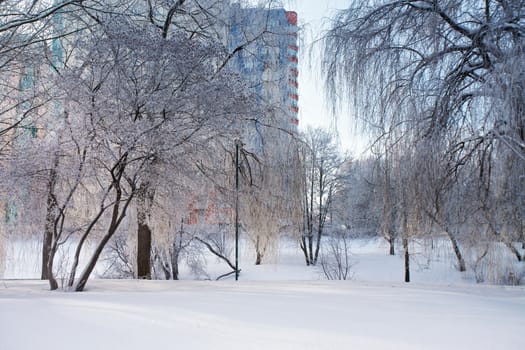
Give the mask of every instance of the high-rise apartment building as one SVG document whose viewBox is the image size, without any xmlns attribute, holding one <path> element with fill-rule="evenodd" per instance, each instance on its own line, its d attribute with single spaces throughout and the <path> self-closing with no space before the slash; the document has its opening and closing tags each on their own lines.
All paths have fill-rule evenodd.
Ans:
<svg viewBox="0 0 525 350">
<path fill-rule="evenodd" d="M 263 8 L 244 8 L 234 4 L 231 8 L 231 23 L 229 29 L 229 45 L 231 49 L 244 45 L 243 49 L 234 58 L 233 66 L 252 83 L 257 95 L 261 101 L 270 105 L 276 110 L 275 122 L 279 128 L 295 133 L 299 122 L 298 115 L 298 74 L 297 13 L 280 8 L 273 9 Z"/>
</svg>

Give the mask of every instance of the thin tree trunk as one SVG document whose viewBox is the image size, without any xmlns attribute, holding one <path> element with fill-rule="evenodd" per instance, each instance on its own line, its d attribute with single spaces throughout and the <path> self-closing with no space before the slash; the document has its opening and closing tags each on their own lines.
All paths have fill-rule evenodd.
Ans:
<svg viewBox="0 0 525 350">
<path fill-rule="evenodd" d="M 112 218 L 110 225 L 106 234 L 99 243 L 96 249 L 88 263 L 85 269 L 82 273 L 75 287 L 75 291 L 83 291 L 88 280 L 90 275 L 94 269 L 99 258 L 104 248 L 107 243 L 115 233 L 126 214 L 127 209 L 133 197 L 133 193 L 131 193 L 124 203 L 122 210 L 120 210 L 121 191 L 118 187 L 117 192 L 116 200 L 113 206 Z"/>
<path fill-rule="evenodd" d="M 403 237 L 403 241 L 404 257 L 404 281 L 407 283 L 411 282 L 410 281 L 410 261 L 409 248 L 408 239 L 405 237 Z"/>
<path fill-rule="evenodd" d="M 308 255 L 309 263 L 310 265 L 314 265 L 313 254 L 313 226 L 310 225 L 308 235 Z"/>
<path fill-rule="evenodd" d="M 457 258 L 458 262 L 458 268 L 460 272 L 462 272 L 466 271 L 466 265 L 461 252 L 460 249 L 459 244 L 456 237 L 448 230 L 446 232 L 452 244 L 454 252 Z"/>
<path fill-rule="evenodd" d="M 46 270 L 47 278 L 49 282 L 50 288 L 50 290 L 54 290 L 58 289 L 58 283 L 55 277 L 54 276 L 53 270 L 54 258 L 56 251 L 56 244 L 52 244 L 53 247 L 49 250 L 48 261 L 47 260 Z"/>
<path fill-rule="evenodd" d="M 262 263 L 263 253 L 261 252 L 260 245 L 260 241 L 259 236 L 257 236 L 256 241 L 256 246 L 255 244 L 256 252 L 256 258 L 255 265 L 259 265 Z"/>
<path fill-rule="evenodd" d="M 314 191 L 314 167 L 312 162 L 311 180 L 310 193 L 310 199 L 308 217 L 308 249 L 310 265 L 314 265 L 315 263 L 313 257 L 313 211 L 314 203 L 313 205 L 314 199 L 313 201 Z"/>
<path fill-rule="evenodd" d="M 318 228 L 316 245 L 315 252 L 313 259 L 313 264 L 314 266 L 317 262 L 319 254 L 321 237 L 322 237 L 322 228 Z"/>
<path fill-rule="evenodd" d="M 183 222 L 181 222 L 181 226 L 179 234 L 179 239 L 177 243 L 177 235 L 176 233 L 173 242 L 173 250 L 171 256 L 171 264 L 172 276 L 173 280 L 178 280 L 179 278 L 179 257 L 181 253 L 182 249 L 183 229 Z"/>
<path fill-rule="evenodd" d="M 172 279 L 174 280 L 178 280 L 179 278 L 179 262 L 178 264 L 179 257 L 179 253 L 175 253 L 172 260 L 172 265 L 171 269 Z"/>
<path fill-rule="evenodd" d="M 51 289 L 53 290 L 58 288 L 58 284 L 54 278 L 52 269 L 53 269 L 52 255 L 54 255 L 52 251 L 54 228 L 55 219 L 56 219 L 57 204 L 55 196 L 55 192 L 57 172 L 56 171 L 59 161 L 58 155 L 55 155 L 54 163 L 49 175 L 49 180 L 47 186 L 47 198 L 46 219 L 44 229 L 44 234 L 42 248 L 42 254 L 41 277 L 42 280 L 49 280 Z"/>
<path fill-rule="evenodd" d="M 389 167 L 388 151 L 389 150 L 385 149 L 385 158 L 384 181 L 383 185 L 384 187 L 384 204 L 383 209 L 382 228 L 382 232 L 384 237 L 389 244 L 389 255 L 395 255 L 395 236 L 394 232 L 392 228 L 393 216 L 392 202 L 391 185 L 391 180 L 389 171 L 388 167 Z"/>
<path fill-rule="evenodd" d="M 91 222 L 84 232 L 79 242 L 78 242 L 73 261 L 68 282 L 68 287 L 73 287 L 80 258 L 80 254 L 83 248 L 83 246 L 87 238 L 98 221 L 102 216 L 106 209 L 102 204 L 99 211 L 95 217 Z"/>
<path fill-rule="evenodd" d="M 233 272 L 237 271 L 234 263 L 226 256 L 219 251 L 213 248 L 209 243 L 198 237 L 193 238 L 205 245 L 212 254 L 213 254 L 228 264 L 233 271 Z M 242 271 L 240 270 L 240 268 L 238 272 Z"/>
<path fill-rule="evenodd" d="M 303 230 L 303 234 L 301 236 L 300 247 L 304 255 L 306 264 L 308 266 L 310 265 L 310 261 L 308 255 L 307 247 L 306 244 L 306 240 L 305 233 Z"/>
<path fill-rule="evenodd" d="M 389 255 L 394 256 L 395 254 L 395 242 L 394 235 L 391 233 L 390 233 L 388 238 L 389 248 Z"/>
<path fill-rule="evenodd" d="M 323 227 L 323 207 L 324 185 L 324 176 L 322 162 L 319 168 L 319 189 L 318 187 L 319 193 L 319 200 L 318 211 L 319 211 L 317 219 L 317 237 L 316 246 L 313 263 L 314 265 L 317 263 L 320 247 L 320 243 L 322 235 Z"/>
<path fill-rule="evenodd" d="M 87 265 L 83 272 L 81 274 L 75 287 L 75 291 L 83 291 L 90 275 L 95 267 L 100 255 L 107 243 L 115 233 L 126 214 L 129 205 L 136 193 L 134 186 L 133 185 L 128 197 L 124 200 L 124 204 L 121 209 L 122 199 L 122 191 L 121 182 L 127 159 L 127 152 L 121 158 L 114 166 L 111 170 L 111 175 L 113 179 L 111 187 L 115 192 L 115 198 L 112 207 L 112 211 L 111 220 L 107 231 L 105 235 L 99 243 Z M 93 227 L 95 222 L 91 222 L 90 227 L 91 229 Z M 104 211 L 103 206 L 100 211 Z M 86 233 L 83 237 L 87 237 Z"/>
</svg>

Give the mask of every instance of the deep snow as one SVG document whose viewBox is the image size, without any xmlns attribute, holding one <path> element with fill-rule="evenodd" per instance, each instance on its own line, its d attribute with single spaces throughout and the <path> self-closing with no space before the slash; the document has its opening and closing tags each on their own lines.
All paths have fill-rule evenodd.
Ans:
<svg viewBox="0 0 525 350">
<path fill-rule="evenodd" d="M 0 280 L 0 350 L 37 349 L 47 350 L 74 349 L 220 349 L 511 349 L 522 347 L 525 324 L 525 288 L 477 285 L 461 277 L 446 258 L 424 267 L 423 259 L 414 259 L 412 284 L 402 283 L 402 259 L 385 255 L 385 247 L 379 243 L 356 242 L 353 246 L 354 278 L 350 281 L 324 281 L 317 270 L 305 267 L 294 246 L 284 246 L 272 265 L 252 266 L 245 257 L 240 281 L 188 281 L 91 280 L 85 293 L 76 293 L 60 291 L 50 292 L 46 282 L 34 280 Z"/>
<path fill-rule="evenodd" d="M 405 285 L 398 283 L 331 282 L 327 281 L 228 281 L 220 282 L 198 281 L 132 281 L 97 280 L 92 282 L 88 291 L 83 293 L 46 292 L 47 285 L 39 281 L 0 281 L 0 348 L 4 350 L 33 349 L 175 349 L 476 349 L 519 349 L 523 344 L 523 332 L 525 324 L 525 291 L 519 287 Z"/>
</svg>

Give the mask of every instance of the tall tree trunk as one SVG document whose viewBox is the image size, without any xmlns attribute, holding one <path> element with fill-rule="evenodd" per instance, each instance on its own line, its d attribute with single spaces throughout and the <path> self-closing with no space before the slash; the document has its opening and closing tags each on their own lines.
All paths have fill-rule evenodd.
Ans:
<svg viewBox="0 0 525 350">
<path fill-rule="evenodd" d="M 313 226 L 310 225 L 308 233 L 308 253 L 309 265 L 313 265 L 315 264 L 313 258 Z"/>
<path fill-rule="evenodd" d="M 137 278 L 142 279 L 151 279 L 151 231 L 147 223 L 143 221 L 138 220 L 137 243 Z"/>
<path fill-rule="evenodd" d="M 306 180 L 306 176 L 305 176 L 302 183 L 303 187 L 301 189 L 303 202 L 302 203 L 302 224 L 300 227 L 301 232 L 300 243 L 300 247 L 304 255 L 306 265 L 309 266 L 310 262 L 308 253 L 306 237 L 308 233 L 309 222 L 308 218 L 309 208 L 308 193 Z"/>
<path fill-rule="evenodd" d="M 404 252 L 404 280 L 406 283 L 410 282 L 410 260 L 409 247 L 408 240 L 406 236 L 404 236 L 402 241 Z"/>
<path fill-rule="evenodd" d="M 152 232 L 147 221 L 149 217 L 154 195 L 154 193 L 149 183 L 143 183 L 140 187 L 137 194 L 137 222 L 138 226 L 137 235 L 137 279 L 151 279 L 151 266 Z"/>
<path fill-rule="evenodd" d="M 173 250 L 171 254 L 171 269 L 172 279 L 174 280 L 178 280 L 179 278 L 179 258 L 183 248 L 183 235 L 184 229 L 183 224 L 183 220 L 181 220 L 181 227 L 179 233 L 179 238 L 177 241 L 177 234 L 175 234 L 173 242 L 173 246 L 172 248 Z"/>
<path fill-rule="evenodd" d="M 57 215 L 58 205 L 56 201 L 55 192 L 57 177 L 57 170 L 59 162 L 59 156 L 55 155 L 52 169 L 50 171 L 47 187 L 47 202 L 46 215 L 42 248 L 42 254 L 41 277 L 42 280 L 49 280 L 50 289 L 54 290 L 58 288 L 58 284 L 53 273 L 53 261 L 57 245 L 54 241 L 56 240 L 55 233 L 55 223 Z"/>
<path fill-rule="evenodd" d="M 313 264 L 314 266 L 317 262 L 319 254 L 320 248 L 320 244 L 322 236 L 322 228 L 318 228 L 316 245 L 314 257 L 313 255 Z"/>
<path fill-rule="evenodd" d="M 312 163 L 311 177 L 310 186 L 310 198 L 308 214 L 308 249 L 310 266 L 315 264 L 313 254 L 313 226 L 314 216 L 313 212 L 314 206 L 314 181 L 315 177 L 314 168 L 314 164 Z"/>
<path fill-rule="evenodd" d="M 384 167 L 383 180 L 384 191 L 383 214 L 381 228 L 383 236 L 389 244 L 389 255 L 395 255 L 395 236 L 394 232 L 392 228 L 393 224 L 393 211 L 392 202 L 391 183 L 391 179 L 389 169 L 389 164 L 388 152 L 391 152 L 385 147 L 385 163 Z"/>
<path fill-rule="evenodd" d="M 172 279 L 174 280 L 178 280 L 179 278 L 179 261 L 178 263 L 179 257 L 179 253 L 177 252 L 172 258 L 171 271 Z"/>
<path fill-rule="evenodd" d="M 263 253 L 260 246 L 260 241 L 259 236 L 257 236 L 256 241 L 256 246 L 255 244 L 256 252 L 256 258 L 255 265 L 260 265 L 262 262 L 263 257 Z"/>
<path fill-rule="evenodd" d="M 323 207 L 324 185 L 324 176 L 322 162 L 320 167 L 319 165 L 319 178 L 318 199 L 319 203 L 318 206 L 317 229 L 317 238 L 315 251 L 313 263 L 314 265 L 317 263 L 320 247 L 320 242 L 322 237 L 322 233 L 324 224 L 323 219 L 323 212 L 324 208 Z"/>
</svg>

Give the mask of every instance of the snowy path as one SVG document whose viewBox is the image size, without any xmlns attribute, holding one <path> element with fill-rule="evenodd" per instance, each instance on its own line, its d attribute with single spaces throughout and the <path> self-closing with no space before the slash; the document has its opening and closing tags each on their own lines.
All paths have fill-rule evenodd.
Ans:
<svg viewBox="0 0 525 350">
<path fill-rule="evenodd" d="M 417 284 L 312 281 L 306 282 L 231 281 L 217 282 L 116 281 L 96 280 L 91 282 L 89 291 L 82 293 L 48 292 L 46 283 L 38 281 L 0 281 L 0 350 L 35 349 L 91 349 L 288 349 L 503 349 L 520 348 L 523 344 L 523 331 L 525 327 L 525 287 L 510 288 L 472 285 L 436 286 Z"/>
</svg>

